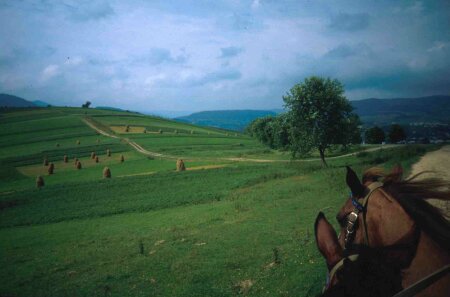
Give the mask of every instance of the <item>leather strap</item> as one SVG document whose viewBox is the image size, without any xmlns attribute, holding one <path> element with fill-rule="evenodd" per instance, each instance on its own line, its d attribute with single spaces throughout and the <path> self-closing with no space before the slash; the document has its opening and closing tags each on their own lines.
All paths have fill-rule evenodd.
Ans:
<svg viewBox="0 0 450 297">
<path fill-rule="evenodd" d="M 362 202 L 363 210 L 363 219 L 364 233 L 364 237 L 365 243 L 368 247 L 369 245 L 369 241 L 367 225 L 366 220 L 367 207 L 369 199 L 374 191 L 379 188 L 383 186 L 383 183 L 379 182 L 374 182 L 370 184 L 366 187 L 369 189 L 369 193 L 364 197 Z"/>
</svg>

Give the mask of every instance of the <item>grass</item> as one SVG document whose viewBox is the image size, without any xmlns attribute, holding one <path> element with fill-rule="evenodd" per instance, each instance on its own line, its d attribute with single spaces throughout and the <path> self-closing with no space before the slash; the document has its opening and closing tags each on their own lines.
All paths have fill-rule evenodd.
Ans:
<svg viewBox="0 0 450 297">
<path fill-rule="evenodd" d="M 175 172 L 175 159 L 150 158 L 136 152 L 118 139 L 102 138 L 100 144 L 88 136 L 78 146 L 71 140 L 60 147 L 40 147 L 36 145 L 29 153 L 21 151 L 1 158 L 0 207 L 0 280 L 0 295 L 25 296 L 235 296 L 244 294 L 248 296 L 317 296 L 325 280 L 326 268 L 323 259 L 316 249 L 312 223 L 320 209 L 332 219 L 347 197 L 348 191 L 345 185 L 345 165 L 351 165 L 358 173 L 374 165 L 389 167 L 398 162 L 408 167 L 422 155 L 437 146 L 421 146 L 401 147 L 337 159 L 329 159 L 329 168 L 322 168 L 319 162 L 279 162 L 269 163 L 233 162 L 222 158 L 240 153 L 245 156 L 283 158 L 283 154 L 271 151 L 264 153 L 262 148 L 244 136 L 221 135 L 221 130 L 211 130 L 217 134 L 200 133 L 189 136 L 145 135 L 126 136 L 150 150 L 186 154 L 186 167 L 204 169 Z M 127 113 L 64 108 L 22 112 L 27 115 L 8 114 L 0 116 L 0 127 L 11 120 L 17 123 L 34 118 L 38 121 L 44 120 L 43 113 L 53 119 L 68 117 L 83 118 L 86 113 L 109 127 L 117 122 L 139 126 L 143 120 L 150 126 L 164 121 Z M 45 152 L 55 164 L 55 175 L 44 176 L 47 185 L 40 190 L 35 188 L 35 175 L 45 171 L 41 157 Z M 72 159 L 68 165 L 62 162 L 63 152 L 72 152 L 80 157 L 84 169 L 78 171 L 73 168 Z M 95 164 L 88 156 L 95 147 L 100 156 L 100 164 Z M 43 138 L 52 133 L 50 125 L 47 130 L 28 131 Z M 111 167 L 112 179 L 102 179 L 103 166 Z M 248 150 L 229 149 L 235 141 L 241 141 Z M 106 146 L 116 146 L 111 159 L 104 156 Z M 120 154 L 126 155 L 124 164 L 117 161 Z M 16 147 L 13 141 L 9 147 Z"/>
</svg>

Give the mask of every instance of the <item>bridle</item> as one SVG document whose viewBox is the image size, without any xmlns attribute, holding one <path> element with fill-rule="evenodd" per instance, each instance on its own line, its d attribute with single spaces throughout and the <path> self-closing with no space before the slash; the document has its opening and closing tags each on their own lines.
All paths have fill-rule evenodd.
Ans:
<svg viewBox="0 0 450 297">
<path fill-rule="evenodd" d="M 351 261 L 356 261 L 360 255 L 356 254 L 351 254 L 350 250 L 353 244 L 355 233 L 358 227 L 358 218 L 362 213 L 362 220 L 364 237 L 364 245 L 369 247 L 369 239 L 366 218 L 368 201 L 372 194 L 378 189 L 382 190 L 383 183 L 376 181 L 367 186 L 369 192 L 360 200 L 351 193 L 350 194 L 351 201 L 354 208 L 347 216 L 347 221 L 345 229 L 344 246 L 343 254 L 348 256 L 346 256 L 334 265 L 327 275 L 327 281 L 322 291 L 325 292 L 331 285 L 331 283 L 336 274 L 343 266 L 346 260 Z M 450 272 L 450 265 L 447 265 L 442 268 L 425 277 L 409 287 L 401 291 L 392 297 L 408 297 L 416 295 L 419 292 L 423 290 Z M 417 226 L 415 229 L 415 240 L 413 240 L 418 242 L 420 235 L 420 231 Z M 396 247 L 394 246 L 390 246 L 389 248 Z"/>
<path fill-rule="evenodd" d="M 354 210 L 347 215 L 347 222 L 345 230 L 345 235 L 344 239 L 345 245 L 344 254 L 348 253 L 348 251 L 353 242 L 355 233 L 358 227 L 358 219 L 361 213 L 363 215 L 364 241 L 365 245 L 369 246 L 368 232 L 367 230 L 366 215 L 367 205 L 370 197 L 375 190 L 383 186 L 383 183 L 379 182 L 374 182 L 368 185 L 369 192 L 361 201 L 355 197 L 351 192 L 350 196 Z M 333 279 L 335 275 L 343 266 L 346 259 L 352 261 L 356 261 L 359 255 L 357 254 L 352 254 L 345 257 L 335 264 L 327 276 L 327 281 L 325 287 L 323 288 L 323 292 L 329 288 Z"/>
</svg>

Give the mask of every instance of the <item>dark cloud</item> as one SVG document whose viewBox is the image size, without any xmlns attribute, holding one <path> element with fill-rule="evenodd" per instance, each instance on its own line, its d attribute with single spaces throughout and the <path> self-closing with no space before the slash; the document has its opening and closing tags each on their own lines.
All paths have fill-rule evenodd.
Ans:
<svg viewBox="0 0 450 297">
<path fill-rule="evenodd" d="M 139 58 L 134 62 L 141 63 L 146 63 L 152 65 L 157 65 L 165 63 L 172 64 L 181 64 L 186 62 L 188 58 L 184 55 L 173 56 L 170 51 L 170 50 L 163 48 L 153 48 L 148 51 L 150 52 L 144 56 Z"/>
<path fill-rule="evenodd" d="M 84 21 L 97 20 L 109 17 L 115 14 L 114 10 L 111 6 L 107 1 L 101 1 L 97 2 L 88 0 L 90 1 L 76 2 L 72 4 L 63 4 L 68 13 L 70 18 L 76 21 Z"/>
<path fill-rule="evenodd" d="M 342 44 L 334 48 L 327 52 L 324 56 L 324 58 L 337 59 L 344 59 L 350 57 L 358 56 L 363 57 L 373 57 L 374 55 L 373 51 L 372 50 L 368 45 L 364 43 L 361 43 L 356 45 L 352 46 L 346 44 Z"/>
<path fill-rule="evenodd" d="M 365 13 L 350 14 L 348 13 L 340 13 L 331 18 L 329 25 L 328 23 L 328 28 L 334 31 L 339 31 L 352 32 L 364 30 L 368 27 L 370 22 L 370 18 L 369 14 Z"/>
<path fill-rule="evenodd" d="M 229 58 L 234 57 L 238 55 L 243 52 L 243 49 L 239 47 L 224 47 L 226 48 L 221 48 L 221 53 L 220 58 Z"/>
</svg>

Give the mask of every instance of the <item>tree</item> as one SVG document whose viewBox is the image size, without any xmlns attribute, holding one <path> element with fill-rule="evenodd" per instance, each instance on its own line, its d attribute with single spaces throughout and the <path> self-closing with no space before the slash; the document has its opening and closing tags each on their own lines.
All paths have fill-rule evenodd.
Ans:
<svg viewBox="0 0 450 297">
<path fill-rule="evenodd" d="M 337 80 L 313 76 L 305 79 L 302 83 L 294 85 L 283 99 L 287 108 L 289 109 L 288 114 L 290 121 L 290 147 L 294 157 L 298 154 L 304 154 L 308 153 L 313 149 L 318 149 L 322 162 L 326 167 L 325 154 L 325 150 L 329 148 L 334 144 L 338 144 L 347 145 L 356 138 L 354 133 L 358 133 L 359 117 L 351 111 L 354 110 L 344 95 L 344 89 L 342 84 Z"/>
<path fill-rule="evenodd" d="M 385 134 L 383 130 L 380 127 L 376 126 L 366 130 L 365 135 L 365 139 L 366 143 L 371 144 L 381 144 L 385 139 Z"/>
<path fill-rule="evenodd" d="M 401 126 L 397 124 L 393 124 L 390 128 L 388 134 L 389 141 L 392 143 L 396 143 L 398 142 L 406 139 L 406 134 L 404 130 Z"/>
<path fill-rule="evenodd" d="M 90 101 L 86 101 L 86 103 L 84 104 L 82 104 L 82 108 L 89 108 L 91 104 L 91 102 Z"/>
</svg>

